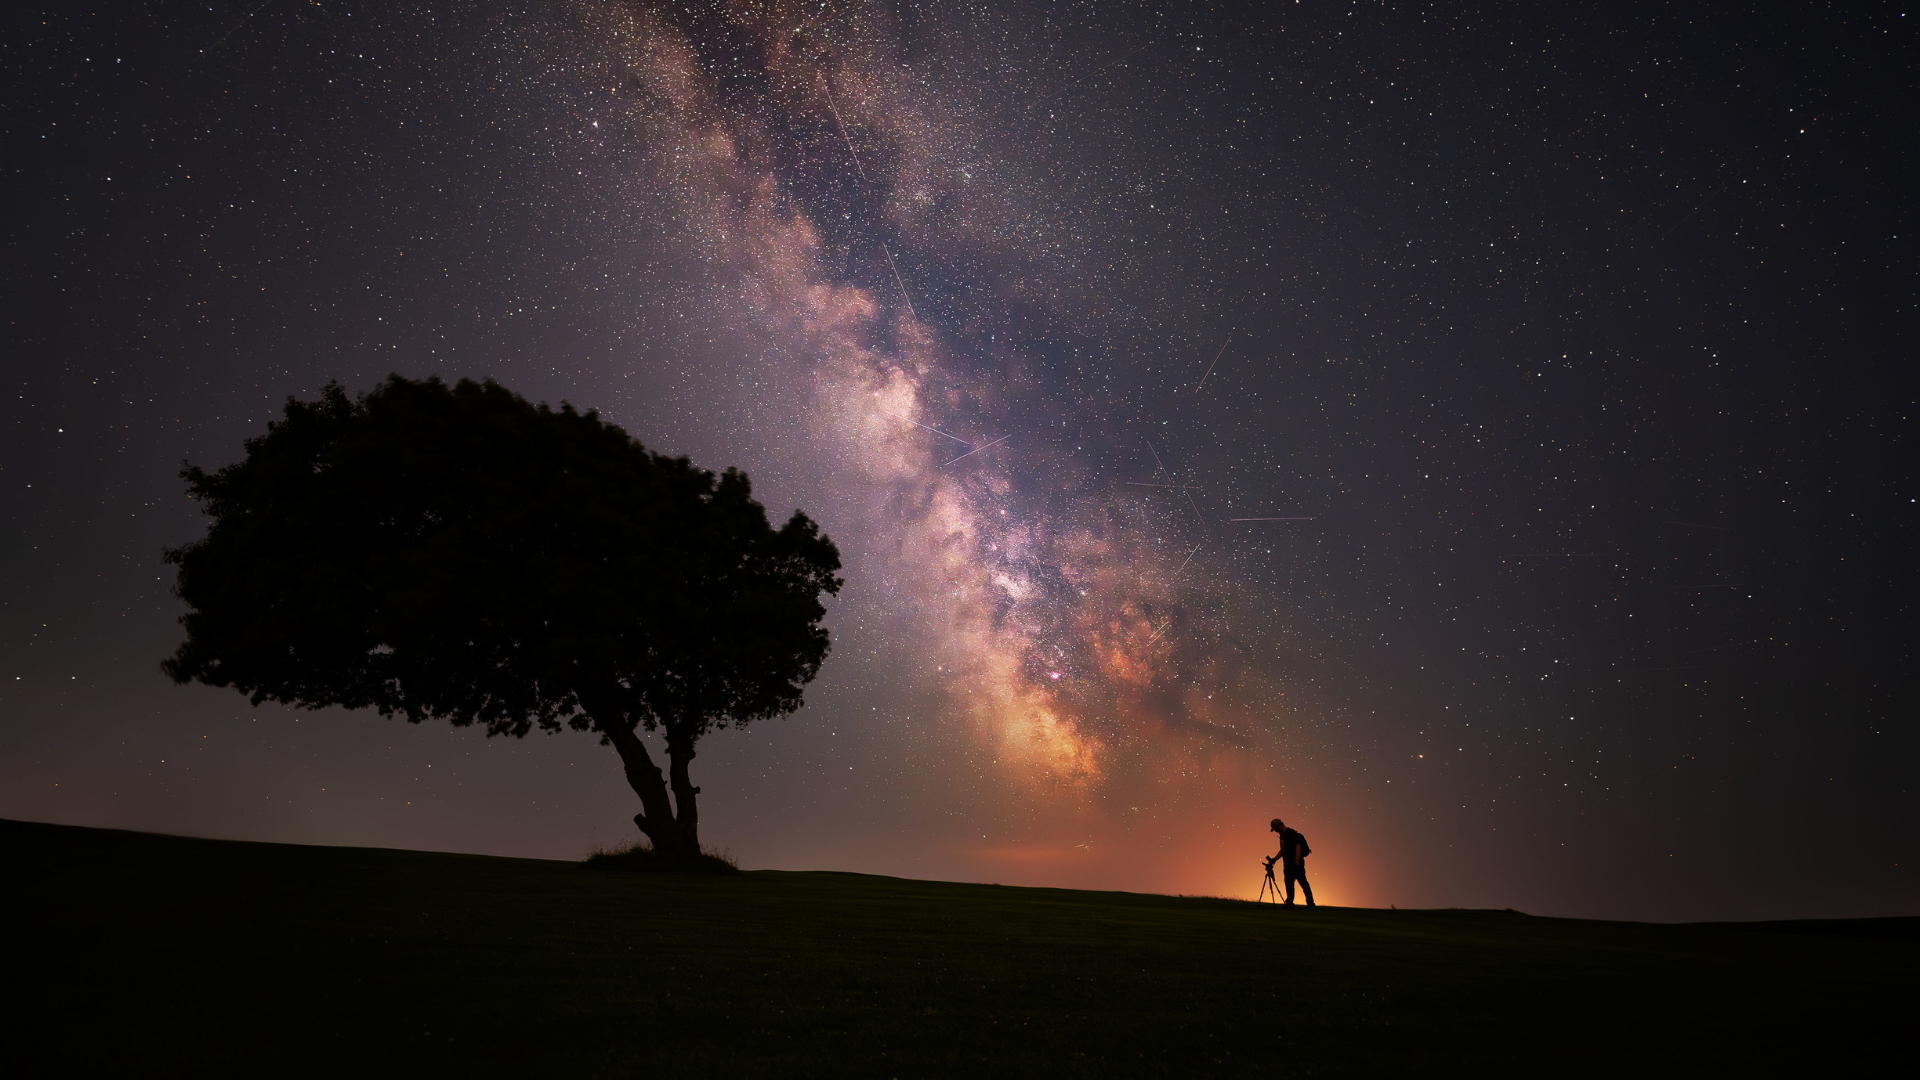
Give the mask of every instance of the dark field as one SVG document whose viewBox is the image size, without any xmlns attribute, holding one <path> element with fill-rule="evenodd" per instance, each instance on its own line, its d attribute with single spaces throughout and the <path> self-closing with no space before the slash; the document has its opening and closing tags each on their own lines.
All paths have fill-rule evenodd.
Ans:
<svg viewBox="0 0 1920 1080">
<path fill-rule="evenodd" d="M 735 877 L 618 874 L 562 863 L 399 851 L 250 844 L 0 821 L 10 904 L 10 1075 L 900 1076 L 1373 1075 L 1826 1074 L 1894 1054 L 1913 1022 L 1920 920 L 1677 926 L 1573 921 L 1485 911 L 1282 910 L 1234 901 L 926 882 L 834 873 L 755 872 Z"/>
</svg>

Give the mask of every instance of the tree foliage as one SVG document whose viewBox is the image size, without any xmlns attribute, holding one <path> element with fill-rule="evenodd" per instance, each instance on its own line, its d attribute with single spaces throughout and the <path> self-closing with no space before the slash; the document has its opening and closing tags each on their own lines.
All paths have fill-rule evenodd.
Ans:
<svg viewBox="0 0 1920 1080">
<path fill-rule="evenodd" d="M 791 713 L 829 651 L 820 597 L 840 588 L 838 550 L 799 512 L 776 530 L 737 469 L 718 475 L 652 451 L 592 413 L 536 406 L 496 384 L 390 378 L 357 400 L 333 383 L 313 402 L 288 401 L 283 418 L 247 444 L 244 459 L 212 474 L 187 464 L 181 475 L 213 521 L 206 537 L 165 554 L 178 568 L 176 592 L 191 608 L 181 619 L 188 637 L 163 669 L 178 682 L 198 681 L 301 707 L 373 708 L 417 723 L 434 717 L 512 737 L 565 726 L 598 732 L 619 751 L 643 808 L 635 821 L 662 852 L 698 852 L 696 789 L 684 776 L 696 742 L 709 731 Z M 639 731 L 662 733 L 672 768 L 673 806 Z"/>
</svg>

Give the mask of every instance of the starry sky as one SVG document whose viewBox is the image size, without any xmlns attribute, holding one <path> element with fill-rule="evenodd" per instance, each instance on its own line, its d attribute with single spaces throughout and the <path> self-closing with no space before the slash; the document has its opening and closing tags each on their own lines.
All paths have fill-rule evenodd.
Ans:
<svg viewBox="0 0 1920 1080">
<path fill-rule="evenodd" d="M 14 10 L 0 44 L 5 155 L 4 590 L 0 592 L 0 816 L 228 837 L 573 858 L 636 838 L 615 754 L 577 732 L 515 741 L 355 713 L 294 711 L 163 678 L 181 610 L 159 553 L 205 529 L 176 471 L 232 462 L 289 397 L 401 375 L 493 378 L 533 399 L 595 409 L 650 447 L 747 470 L 773 515 L 806 509 L 841 546 L 849 582 L 828 616 L 835 647 L 801 712 L 702 744 L 703 838 L 750 866 L 1251 897 L 1276 814 L 1307 835 L 1322 903 L 1494 907 L 1597 918 L 1708 919 L 1911 913 L 1920 901 L 1913 696 L 1916 94 L 1914 29 L 1899 4 L 1709 7 L 1378 4 L 450 3 L 254 0 Z"/>
</svg>

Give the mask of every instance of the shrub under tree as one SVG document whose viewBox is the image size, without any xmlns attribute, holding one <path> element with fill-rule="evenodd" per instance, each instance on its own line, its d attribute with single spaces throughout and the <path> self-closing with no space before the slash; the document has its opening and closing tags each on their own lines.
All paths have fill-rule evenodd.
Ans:
<svg viewBox="0 0 1920 1080">
<path fill-rule="evenodd" d="M 213 521 L 206 537 L 170 551 L 187 639 L 162 667 L 178 683 L 197 681 L 304 708 L 370 708 L 417 723 L 434 717 L 515 737 L 567 727 L 597 733 L 617 751 L 642 808 L 633 820 L 658 852 L 679 858 L 698 855 L 698 794 L 687 772 L 702 735 L 793 712 L 829 650 L 821 597 L 840 587 L 838 550 L 802 512 L 773 529 L 742 472 L 712 473 L 650 450 L 594 413 L 536 405 L 494 383 L 415 381 L 395 376 L 354 400 L 335 382 L 312 403 L 288 399 L 283 418 L 245 445 L 245 459 L 214 473 L 186 464 L 181 475 Z M 642 731 L 662 736 L 669 770 L 657 767 Z"/>
</svg>

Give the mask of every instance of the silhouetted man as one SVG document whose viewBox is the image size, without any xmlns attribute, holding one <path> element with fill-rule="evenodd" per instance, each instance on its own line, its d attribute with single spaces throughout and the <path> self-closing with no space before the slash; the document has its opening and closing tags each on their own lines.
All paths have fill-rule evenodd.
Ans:
<svg viewBox="0 0 1920 1080">
<path fill-rule="evenodd" d="M 1286 896 L 1285 905 L 1294 905 L 1294 886 L 1297 881 L 1304 894 L 1307 907 L 1315 906 L 1312 891 L 1304 872 L 1304 858 L 1312 852 L 1301 833 L 1285 826 L 1281 819 L 1272 819 L 1270 829 L 1280 835 L 1280 850 L 1277 856 L 1283 863 Z"/>
</svg>

